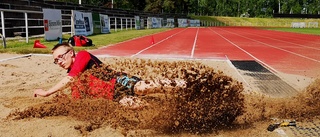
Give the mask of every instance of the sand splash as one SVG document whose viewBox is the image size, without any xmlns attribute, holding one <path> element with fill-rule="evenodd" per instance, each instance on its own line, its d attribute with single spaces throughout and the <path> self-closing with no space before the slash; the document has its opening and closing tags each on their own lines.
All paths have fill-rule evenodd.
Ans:
<svg viewBox="0 0 320 137">
<path fill-rule="evenodd" d="M 168 78 L 172 80 L 177 78 L 187 81 L 187 88 L 166 88 L 162 87 L 155 89 L 154 94 L 145 96 L 138 96 L 143 100 L 148 102 L 149 106 L 136 110 L 121 106 L 116 100 L 96 99 L 89 97 L 77 100 L 71 99 L 70 94 L 70 88 L 65 89 L 58 95 L 45 103 L 29 107 L 23 110 L 17 110 L 11 113 L 7 118 L 12 119 L 39 118 L 57 116 L 67 116 L 79 120 L 87 122 L 87 125 L 74 125 L 74 130 L 79 130 L 82 134 L 86 134 L 98 128 L 111 125 L 113 128 L 121 129 L 125 135 L 129 130 L 146 129 L 150 129 L 161 133 L 168 134 L 187 132 L 198 134 L 207 133 L 211 133 L 218 129 L 234 127 L 236 125 L 246 124 L 267 119 L 274 117 L 282 118 L 301 119 L 310 118 L 319 115 L 319 86 L 320 81 L 318 80 L 312 85 L 300 96 L 292 98 L 272 99 L 264 97 L 246 94 L 242 94 L 243 88 L 242 84 L 223 74 L 223 72 L 217 71 L 203 64 L 193 61 L 154 61 L 142 59 L 115 59 L 116 64 L 111 64 L 102 68 L 94 70 L 96 76 L 102 76 L 108 69 L 112 68 L 118 72 L 123 71 L 131 75 L 139 76 L 143 79 L 152 80 Z M 112 78 L 115 74 L 109 73 L 106 79 Z M 121 90 L 118 84 L 117 93 Z M 86 79 L 86 75 L 82 75 L 82 79 Z"/>
</svg>

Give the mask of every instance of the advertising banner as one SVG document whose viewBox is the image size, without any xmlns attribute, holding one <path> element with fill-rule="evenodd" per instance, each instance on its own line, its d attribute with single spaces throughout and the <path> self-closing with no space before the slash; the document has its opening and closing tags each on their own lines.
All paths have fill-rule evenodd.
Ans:
<svg viewBox="0 0 320 137">
<path fill-rule="evenodd" d="M 62 21 L 61 10 L 55 9 L 43 9 L 43 20 L 44 24 L 45 40 L 57 40 L 58 38 L 62 38 Z"/>
<path fill-rule="evenodd" d="M 100 14 L 96 13 L 92 13 L 93 27 L 93 34 L 100 34 L 101 32 L 101 27 L 100 18 Z"/>
<path fill-rule="evenodd" d="M 147 29 L 151 29 L 152 27 L 152 19 L 153 18 L 149 17 L 147 19 Z"/>
<path fill-rule="evenodd" d="M 178 27 L 188 27 L 188 20 L 186 19 L 178 19 Z"/>
<path fill-rule="evenodd" d="M 162 18 L 150 17 L 148 17 L 147 22 L 148 29 L 149 28 L 161 28 L 162 26 Z"/>
<path fill-rule="evenodd" d="M 157 18 L 153 17 L 152 20 L 152 28 L 161 28 L 162 26 L 161 22 L 162 24 L 162 18 Z"/>
<path fill-rule="evenodd" d="M 137 30 L 141 29 L 141 24 L 140 17 L 139 16 L 135 16 L 135 29 Z"/>
<path fill-rule="evenodd" d="M 189 20 L 190 26 L 191 27 L 200 27 L 200 20 Z"/>
<path fill-rule="evenodd" d="M 72 10 L 72 23 L 74 35 L 83 35 L 87 36 L 87 32 L 84 19 L 84 15 L 83 12 L 78 11 L 74 10 Z"/>
<path fill-rule="evenodd" d="M 92 35 L 93 33 L 93 25 L 92 14 L 89 12 L 85 13 L 83 13 L 84 17 L 84 20 L 86 29 L 87 35 Z"/>
<path fill-rule="evenodd" d="M 109 20 L 108 15 L 100 14 L 101 29 L 101 33 L 110 33 L 109 24 Z"/>
<path fill-rule="evenodd" d="M 140 27 L 141 29 L 145 29 L 144 23 L 145 25 L 144 20 L 145 19 L 140 19 L 140 25 L 141 23 Z"/>
<path fill-rule="evenodd" d="M 161 28 L 162 28 L 163 20 L 163 18 L 157 18 L 158 22 L 158 26 L 156 27 Z"/>
<path fill-rule="evenodd" d="M 167 22 L 166 27 L 169 28 L 174 28 L 174 18 L 167 18 Z"/>
</svg>

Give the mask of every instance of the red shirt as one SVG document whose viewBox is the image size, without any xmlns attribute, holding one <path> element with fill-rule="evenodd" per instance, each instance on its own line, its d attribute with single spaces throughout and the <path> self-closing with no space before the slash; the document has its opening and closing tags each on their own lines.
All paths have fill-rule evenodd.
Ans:
<svg viewBox="0 0 320 137">
<path fill-rule="evenodd" d="M 113 99 L 114 90 L 115 82 L 116 84 L 116 79 L 112 79 L 109 81 L 104 81 L 92 75 L 88 75 L 90 76 L 85 80 L 76 79 L 71 88 L 72 90 L 72 97 L 75 98 L 81 98 L 81 93 L 84 94 L 97 98 L 100 98 Z M 101 67 L 102 63 L 99 59 L 88 52 L 86 51 L 80 51 L 76 56 L 74 61 L 70 69 L 68 69 L 68 76 L 74 77 L 77 76 L 83 72 L 88 69 L 90 69 L 94 66 Z"/>
<path fill-rule="evenodd" d="M 78 52 L 75 58 L 75 60 L 72 65 L 70 69 L 68 69 L 68 76 L 69 76 L 73 77 L 78 75 L 78 74 L 83 72 L 88 69 L 90 69 L 95 65 L 99 67 L 102 63 L 99 59 L 88 52 L 86 51 L 81 51 L 79 52 Z"/>
</svg>

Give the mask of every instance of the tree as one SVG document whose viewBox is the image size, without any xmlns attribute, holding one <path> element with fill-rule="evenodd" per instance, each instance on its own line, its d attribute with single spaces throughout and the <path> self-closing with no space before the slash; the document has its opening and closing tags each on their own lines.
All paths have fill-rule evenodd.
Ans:
<svg viewBox="0 0 320 137">
<path fill-rule="evenodd" d="M 108 2 L 108 0 L 81 0 L 81 4 L 95 5 L 102 6 Z M 57 0 L 55 1 L 64 2 L 79 3 L 79 0 Z"/>
<path fill-rule="evenodd" d="M 172 0 L 164 0 L 163 4 L 163 8 L 164 12 L 171 13 L 173 12 L 174 14 L 175 10 L 175 2 Z"/>
<path fill-rule="evenodd" d="M 294 2 L 294 4 L 292 8 L 292 12 L 296 14 L 300 14 L 302 9 L 301 4 L 300 6 L 299 1 L 295 1 L 297 2 Z"/>
<path fill-rule="evenodd" d="M 161 0 L 146 0 L 146 6 L 144 10 L 145 11 L 155 13 L 161 13 L 162 11 L 162 7 L 163 1 Z"/>
<path fill-rule="evenodd" d="M 281 11 L 281 13 L 290 14 L 288 13 L 299 14 L 303 13 L 308 14 L 316 14 L 320 13 L 320 0 L 114 0 L 114 8 L 130 10 L 136 10 L 149 12 L 156 13 L 179 13 L 186 14 L 203 15 L 226 16 L 239 16 L 245 13 L 251 17 L 271 17 L 274 12 Z M 113 0 L 82 0 L 82 3 L 85 4 L 101 6 L 109 4 Z M 58 1 L 78 3 L 79 0 L 56 0 Z M 279 1 L 280 3 L 280 9 L 279 9 Z"/>
<path fill-rule="evenodd" d="M 309 5 L 308 11 L 310 11 L 307 13 L 312 14 L 319 14 L 320 8 L 320 0 L 310 0 L 306 1 L 310 4 Z"/>
</svg>

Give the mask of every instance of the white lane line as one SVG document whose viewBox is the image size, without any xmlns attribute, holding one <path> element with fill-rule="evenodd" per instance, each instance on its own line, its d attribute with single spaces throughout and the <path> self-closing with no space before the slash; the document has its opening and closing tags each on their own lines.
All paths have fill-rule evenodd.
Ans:
<svg viewBox="0 0 320 137">
<path fill-rule="evenodd" d="M 278 77 L 283 80 L 290 85 L 293 87 L 295 87 L 291 85 L 293 84 L 289 84 L 291 82 L 289 82 L 279 74 L 281 73 L 275 69 L 274 68 L 270 66 L 266 63 L 257 58 L 248 52 L 237 45 L 221 35 L 215 31 L 210 28 L 210 30 L 217 34 L 224 39 L 230 43 L 244 52 L 250 56 L 256 61 L 262 65 Z"/>
<path fill-rule="evenodd" d="M 222 38 L 229 42 L 229 43 L 233 45 L 250 56 L 257 61 L 264 65 L 270 69 L 271 69 L 271 71 L 278 73 L 279 73 L 277 70 L 265 63 L 251 54 L 245 50 L 240 47 L 236 44 L 231 41 L 218 33 L 210 28 L 210 30 L 217 34 L 218 35 Z"/>
<path fill-rule="evenodd" d="M 40 56 L 47 56 L 45 57 L 54 56 L 52 54 L 33 54 L 31 55 Z"/>
<path fill-rule="evenodd" d="M 192 50 L 191 53 L 191 58 L 195 57 L 194 56 L 194 51 L 195 49 L 198 36 L 199 28 L 197 28 L 196 36 L 195 37 Z"/>
<path fill-rule="evenodd" d="M 34 54 L 30 53 L 32 54 L 28 54 L 20 56 L 13 57 L 4 59 L 1 59 L 0 62 L 2 62 L 10 60 L 22 58 L 34 56 L 48 56 L 48 57 L 53 55 L 49 54 Z"/>
<path fill-rule="evenodd" d="M 169 31 L 171 30 L 166 30 L 168 31 L 158 32 L 156 33 L 143 36 L 137 37 L 131 39 L 116 43 L 103 46 L 104 47 L 100 47 L 97 49 L 91 50 L 93 51 L 101 49 L 110 48 L 108 47 L 116 46 L 120 44 L 132 41 L 146 37 L 147 37 L 158 34 L 164 33 Z"/>
<path fill-rule="evenodd" d="M 212 58 L 194 58 L 184 57 L 180 57 L 164 56 L 166 57 L 160 56 L 162 57 L 156 56 L 139 56 L 139 58 L 144 59 L 161 59 L 159 60 L 164 59 L 174 60 L 178 60 L 187 61 L 185 60 L 192 61 L 218 61 L 225 62 L 226 60 L 226 59 L 222 57 Z"/>
<path fill-rule="evenodd" d="M 27 57 L 31 57 L 32 55 L 33 54 L 29 54 L 25 55 L 14 57 L 3 59 L 0 60 L 0 62 L 2 62 L 15 59 Z"/>
<path fill-rule="evenodd" d="M 300 57 L 310 60 L 320 63 L 320 60 L 319 60 L 305 56 L 291 51 L 277 47 L 263 42 L 253 39 L 243 36 L 239 35 L 239 34 L 227 31 L 226 32 L 232 33 L 241 37 L 254 41 L 267 46 L 277 49 L 287 52 Z M 223 31 L 225 31 L 224 29 Z"/>
<path fill-rule="evenodd" d="M 174 34 L 170 36 L 169 36 L 166 38 L 150 46 L 146 48 L 141 50 L 135 54 L 130 56 L 131 57 L 132 57 L 136 56 L 149 49 L 163 42 L 164 41 L 165 41 L 180 33 L 181 33 L 186 30 L 187 30 L 187 28 Z"/>
<path fill-rule="evenodd" d="M 318 50 L 320 50 L 320 48 L 306 46 L 299 44 L 295 43 L 282 40 L 273 38 L 272 37 L 262 36 L 257 35 L 257 33 L 253 34 L 252 33 L 248 33 L 246 34 L 254 35 L 259 37 L 266 38 L 276 41 L 279 41 L 284 43 L 288 43 L 294 45 L 300 46 L 300 47 L 313 49 Z M 233 32 L 227 31 L 231 33 Z"/>
</svg>

